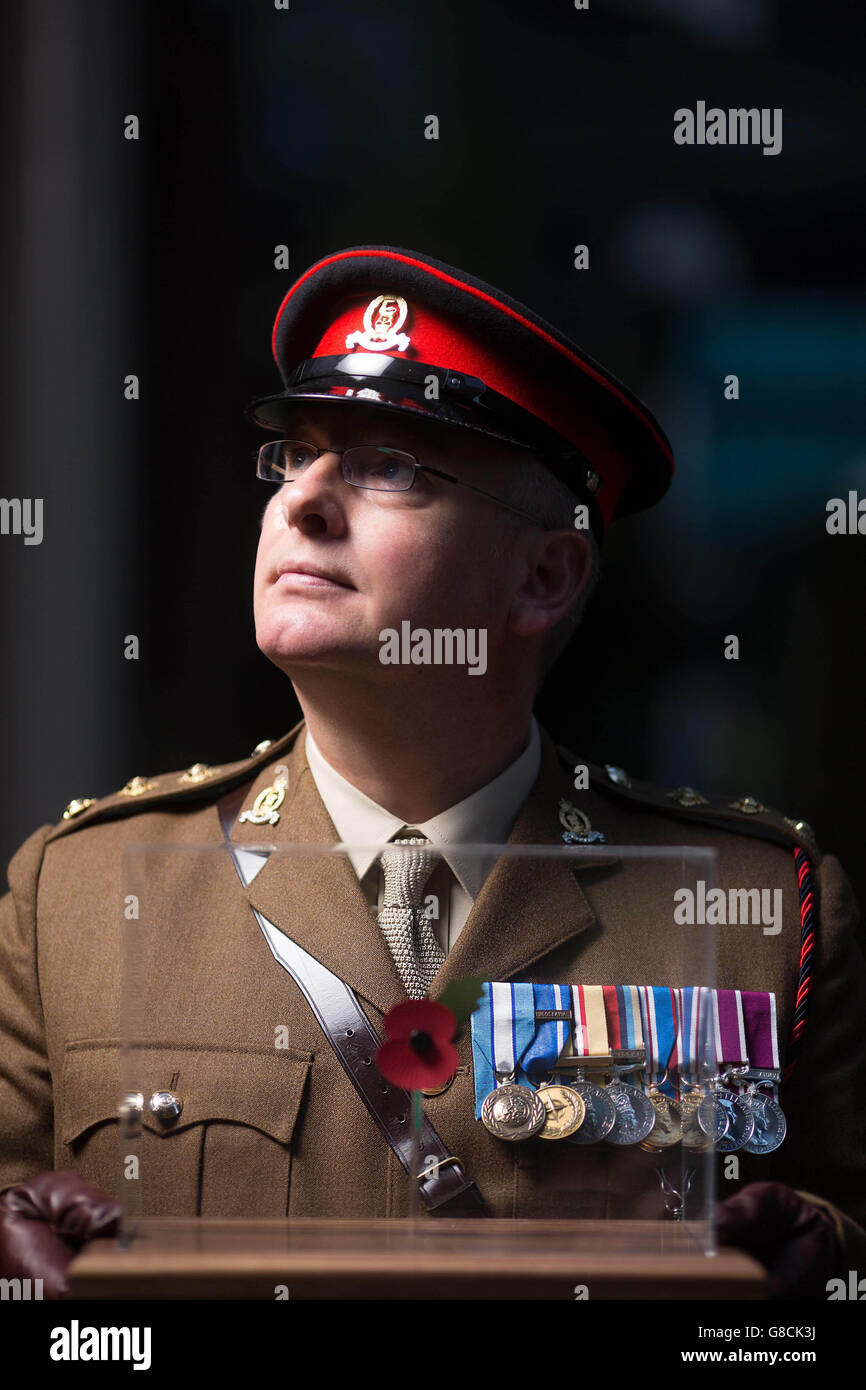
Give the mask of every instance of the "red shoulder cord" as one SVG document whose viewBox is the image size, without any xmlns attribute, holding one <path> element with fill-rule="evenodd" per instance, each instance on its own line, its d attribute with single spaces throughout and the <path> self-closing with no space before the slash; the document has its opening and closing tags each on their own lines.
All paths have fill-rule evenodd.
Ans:
<svg viewBox="0 0 866 1390">
<path fill-rule="evenodd" d="M 798 986 L 788 1047 L 788 1059 L 783 1072 L 783 1082 L 789 1079 L 796 1065 L 805 1030 L 812 985 L 812 966 L 816 943 L 817 920 L 815 895 L 812 883 L 812 864 L 804 850 L 798 847 L 794 851 L 795 864 L 798 880 L 801 924 L 801 939 Z"/>
</svg>

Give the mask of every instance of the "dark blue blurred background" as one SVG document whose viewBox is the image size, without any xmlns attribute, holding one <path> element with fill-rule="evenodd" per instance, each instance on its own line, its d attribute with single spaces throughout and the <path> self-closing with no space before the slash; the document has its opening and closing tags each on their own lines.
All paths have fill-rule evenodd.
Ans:
<svg viewBox="0 0 866 1390">
<path fill-rule="evenodd" d="M 678 455 L 676 482 L 658 509 L 615 526 L 605 547 L 605 578 L 539 712 L 563 742 L 593 760 L 618 762 L 639 777 L 760 799 L 812 824 L 823 847 L 840 854 L 864 900 L 864 537 L 826 534 L 826 500 L 866 486 L 862 177 L 864 28 L 860 11 L 766 0 L 595 0 L 581 13 L 567 0 L 531 4 L 292 0 L 289 12 L 239 0 L 6 1 L 1 112 L 6 205 L 0 236 L 4 282 L 1 495 L 45 498 L 44 544 L 0 536 L 0 772 L 0 859 L 75 796 L 109 794 L 133 775 L 244 756 L 260 738 L 282 734 L 297 717 L 286 682 L 255 649 L 251 617 L 251 578 L 263 492 L 249 465 L 256 436 L 241 407 L 279 385 L 268 347 L 273 316 L 287 287 L 309 263 L 342 246 L 379 241 L 421 250 L 490 280 L 548 317 L 630 385 L 657 413 Z M 697 104 L 783 108 L 783 152 L 674 144 L 673 112 Z M 140 375 L 141 401 L 123 400 L 123 376 Z M 141 660 L 123 660 L 123 638 L 140 635 Z M 590 271 L 573 270 L 573 247 L 589 245 Z M 140 141 L 122 139 L 127 114 L 141 117 Z M 740 635 L 740 661 L 721 657 L 729 633 Z M 289 245 L 290 270 L 274 270 L 273 247 Z M 726 374 L 739 375 L 740 400 L 723 398 Z M 440 117 L 439 141 L 422 138 L 429 113 Z"/>
</svg>

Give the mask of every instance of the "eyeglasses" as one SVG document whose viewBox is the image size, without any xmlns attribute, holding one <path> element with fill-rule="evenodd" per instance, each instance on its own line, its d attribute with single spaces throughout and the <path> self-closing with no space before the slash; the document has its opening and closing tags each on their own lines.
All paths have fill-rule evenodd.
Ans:
<svg viewBox="0 0 866 1390">
<path fill-rule="evenodd" d="M 340 457 L 342 477 L 351 486 L 381 492 L 404 492 L 412 489 L 418 471 L 425 472 L 456 485 L 466 487 L 547 530 L 548 526 L 536 517 L 471 484 L 441 470 L 419 463 L 411 453 L 389 447 L 371 444 L 356 446 L 343 450 L 336 450 L 293 440 L 274 440 L 263 444 L 257 451 L 257 477 L 266 481 L 280 483 L 288 482 L 311 466 L 324 453 L 335 453 Z"/>
</svg>

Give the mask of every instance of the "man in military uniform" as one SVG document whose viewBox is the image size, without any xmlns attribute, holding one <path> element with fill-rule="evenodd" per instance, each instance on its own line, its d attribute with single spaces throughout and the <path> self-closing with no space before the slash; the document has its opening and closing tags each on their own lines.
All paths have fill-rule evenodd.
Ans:
<svg viewBox="0 0 866 1390">
<path fill-rule="evenodd" d="M 59 824 L 38 829 L 12 859 L 1 924 L 0 1254 L 7 1268 L 42 1274 L 53 1261 L 62 1288 L 62 1246 L 51 1226 L 72 1241 L 110 1229 L 120 1185 L 117 1151 L 122 960 L 120 919 L 129 886 L 123 851 L 140 842 L 163 868 L 161 929 L 137 966 L 145 982 L 159 968 L 159 992 L 139 998 L 136 1025 L 144 1214 L 403 1216 L 410 1204 L 400 1145 L 371 1115 L 371 1056 L 345 1050 L 296 980 L 275 962 L 262 924 L 270 924 L 338 980 L 358 1003 L 360 1034 L 406 996 L 437 998 L 449 982 L 470 974 L 492 981 L 679 984 L 676 938 L 646 866 L 459 858 L 460 844 L 562 845 L 562 802 L 613 846 L 703 845 L 718 854 L 718 884 L 782 891 L 781 931 L 720 934 L 717 985 L 775 994 L 788 1140 L 770 1157 L 741 1156 L 741 1177 L 719 1209 L 723 1237 L 753 1248 L 772 1270 L 771 1292 L 815 1292 L 866 1255 L 866 1149 L 860 1103 L 866 1072 L 858 1025 L 866 997 L 863 962 L 851 937 L 856 907 L 838 861 L 819 853 L 807 826 L 773 813 L 751 797 L 706 797 L 687 788 L 660 789 L 556 746 L 531 716 L 537 686 L 574 629 L 596 574 L 599 542 L 613 517 L 654 503 L 670 483 L 672 450 L 653 416 L 625 387 L 531 310 L 471 276 L 416 253 L 366 246 L 329 255 L 299 278 L 281 305 L 272 339 L 284 389 L 249 408 L 252 419 L 279 435 L 259 452 L 258 475 L 275 486 L 263 518 L 254 587 L 257 644 L 292 680 L 305 722 L 237 763 L 134 778 L 115 795 L 71 802 Z M 425 1098 L 425 1112 L 449 1156 L 452 1190 L 438 1210 L 512 1217 L 663 1215 L 663 1193 L 645 1180 L 656 1154 L 500 1142 L 475 1119 L 471 1039 L 462 1036 L 454 1081 Z M 249 846 L 412 842 L 439 851 L 415 884 L 440 903 L 436 922 L 394 888 L 401 875 L 376 853 L 326 857 L 274 853 L 249 872 Z M 467 633 L 462 660 L 429 661 L 417 634 Z M 383 660 L 385 633 L 394 635 L 404 659 Z M 574 767 L 587 766 L 588 786 L 574 790 Z"/>
</svg>

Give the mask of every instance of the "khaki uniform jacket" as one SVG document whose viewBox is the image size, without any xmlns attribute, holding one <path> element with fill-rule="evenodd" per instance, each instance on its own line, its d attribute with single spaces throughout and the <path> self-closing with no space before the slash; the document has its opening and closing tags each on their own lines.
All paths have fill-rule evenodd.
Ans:
<svg viewBox="0 0 866 1390">
<path fill-rule="evenodd" d="M 225 852 L 167 859 L 142 911 L 140 973 L 125 1015 L 136 1033 L 138 1086 L 146 1097 L 174 1081 L 184 1109 L 173 1125 L 144 1114 L 139 1195 L 143 1214 L 269 1217 L 292 1215 L 400 1216 L 408 1210 L 408 1179 L 345 1075 L 296 984 L 272 957 L 249 903 L 351 986 L 380 1036 L 382 1015 L 405 995 L 394 965 L 348 860 L 272 856 L 244 891 Z M 9 864 L 10 893 L 0 902 L 0 1189 L 49 1168 L 72 1168 L 98 1187 L 125 1199 L 116 1115 L 121 1081 L 121 1001 L 125 876 L 122 853 L 128 844 L 218 846 L 223 842 L 215 803 L 232 787 L 250 784 L 242 807 L 250 808 L 282 762 L 289 768 L 288 790 L 275 827 L 237 823 L 232 838 L 240 844 L 334 843 L 337 837 L 307 766 L 302 725 L 241 763 L 141 781 L 31 835 Z M 683 807 L 659 787 L 618 785 L 590 764 L 591 788 L 573 791 L 575 756 L 556 749 L 542 730 L 542 769 L 510 835 L 515 844 L 562 844 L 559 799 L 573 800 L 614 845 L 704 844 L 718 851 L 719 886 L 782 889 L 783 930 L 770 936 L 755 924 L 718 927 L 717 986 L 775 992 L 783 1064 L 797 986 L 801 930 L 793 850 L 800 844 L 813 858 L 819 923 L 813 992 L 805 1039 L 794 1075 L 781 1089 L 789 1137 L 770 1157 L 739 1156 L 740 1182 L 773 1178 L 825 1200 L 846 1243 L 844 1269 L 866 1260 L 866 1137 L 864 1133 L 866 968 L 851 933 L 856 911 L 846 878 L 834 857 L 820 858 L 810 836 L 771 812 L 744 813 L 723 802 Z M 489 980 L 606 984 L 680 984 L 680 945 L 669 894 L 653 892 L 653 865 L 572 863 L 497 862 L 430 991 L 470 972 Z M 475 1119 L 469 1027 L 459 1042 L 461 1069 L 448 1091 L 423 1102 L 435 1128 L 478 1186 L 492 1215 L 503 1217 L 662 1217 L 665 1203 L 654 1170 L 660 1158 L 636 1148 L 499 1142 Z M 719 1177 L 720 1198 L 739 1186 Z"/>
</svg>

